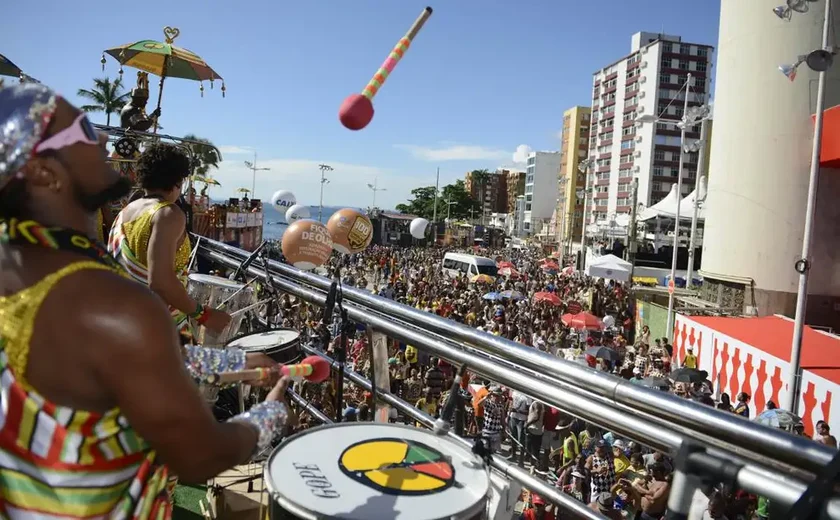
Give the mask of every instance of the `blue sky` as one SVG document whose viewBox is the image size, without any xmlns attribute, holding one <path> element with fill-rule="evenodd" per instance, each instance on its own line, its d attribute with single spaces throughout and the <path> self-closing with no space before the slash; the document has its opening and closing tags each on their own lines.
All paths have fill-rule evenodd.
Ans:
<svg viewBox="0 0 840 520">
<path fill-rule="evenodd" d="M 469 169 L 514 165 L 514 152 L 520 144 L 538 150 L 557 150 L 563 110 L 577 104 L 589 104 L 592 72 L 629 52 L 631 34 L 642 29 L 680 35 L 687 41 L 716 45 L 720 0 L 697 2 L 662 0 L 603 0 L 596 2 L 571 2 L 567 0 L 449 0 L 432 5 L 436 11 L 376 98 L 374 122 L 358 133 L 344 129 L 337 120 L 338 107 L 346 96 L 360 91 L 427 3 L 415 0 L 309 0 L 301 2 L 254 0 L 171 0 L 157 7 L 139 2 L 66 2 L 61 0 L 23 1 L 11 1 L 0 18 L 0 51 L 28 73 L 78 101 L 74 91 L 91 86 L 92 78 L 116 74 L 119 66 L 109 56 L 105 74 L 99 60 L 103 49 L 143 39 L 161 39 L 164 25 L 178 27 L 182 34 L 175 43 L 198 53 L 226 79 L 227 97 L 222 99 L 218 84 L 201 99 L 197 82 L 169 79 L 164 89 L 162 126 L 173 135 L 192 133 L 209 139 L 222 149 L 225 160 L 214 176 L 224 185 L 212 192 L 214 197 L 229 196 L 237 187 L 251 187 L 251 174 L 242 164 L 256 149 L 260 165 L 272 168 L 258 174 L 256 196 L 266 199 L 277 189 L 291 189 L 302 203 L 318 204 L 319 162 L 335 167 L 325 191 L 325 205 L 369 206 L 372 194 L 365 184 L 379 178 L 378 206 L 391 207 L 407 198 L 412 187 L 434 184 L 436 167 L 440 167 L 442 185 L 462 176 Z M 135 73 L 126 68 L 125 82 L 134 85 Z M 153 102 L 157 94 L 157 78 L 151 78 Z M 104 123 L 104 116 L 93 115 L 92 120 Z"/>
</svg>

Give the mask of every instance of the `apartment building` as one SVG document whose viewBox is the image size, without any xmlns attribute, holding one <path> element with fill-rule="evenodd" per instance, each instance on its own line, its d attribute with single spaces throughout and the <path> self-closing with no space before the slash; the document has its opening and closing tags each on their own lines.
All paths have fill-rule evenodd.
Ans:
<svg viewBox="0 0 840 520">
<path fill-rule="evenodd" d="M 465 189 L 475 200 L 482 203 L 482 215 L 488 215 L 495 212 L 501 213 L 506 211 L 507 207 L 507 175 L 503 175 L 498 172 L 489 172 L 485 170 L 474 170 L 465 173 Z"/>
<path fill-rule="evenodd" d="M 645 115 L 666 119 L 678 120 L 682 117 L 688 72 L 692 75 L 689 85 L 689 107 L 708 103 L 711 84 L 711 70 L 714 48 L 708 45 L 682 42 L 681 37 L 656 33 L 638 32 L 631 37 L 631 53 L 593 73 L 593 82 L 589 157 L 595 162 L 586 184 L 590 188 L 586 208 L 586 222 L 610 223 L 617 215 L 631 213 L 633 178 L 638 179 L 638 202 L 646 206 L 654 204 L 666 196 L 677 178 L 680 167 L 680 130 L 675 123 L 637 123 L 637 117 Z M 683 197 L 695 188 L 698 153 L 688 153 L 684 162 Z M 699 139 L 699 124 L 687 131 L 687 142 Z"/>
<path fill-rule="evenodd" d="M 507 178 L 507 195 L 506 212 L 512 214 L 516 213 L 517 202 L 517 198 L 524 195 L 526 173 L 521 171 L 508 171 Z"/>
<path fill-rule="evenodd" d="M 585 187 L 586 175 L 579 171 L 579 164 L 587 158 L 589 148 L 591 107 L 576 106 L 565 111 L 563 115 L 563 125 L 561 133 L 560 166 L 558 185 L 558 198 L 556 224 L 556 232 L 558 243 L 563 244 L 570 243 L 575 237 L 580 238 L 583 221 L 583 202 L 582 191 Z"/>
<path fill-rule="evenodd" d="M 524 207 L 522 233 L 529 235 L 539 234 L 544 226 L 548 225 L 556 211 L 558 188 L 558 174 L 560 166 L 560 152 L 532 152 L 527 159 L 524 195 Z"/>
</svg>

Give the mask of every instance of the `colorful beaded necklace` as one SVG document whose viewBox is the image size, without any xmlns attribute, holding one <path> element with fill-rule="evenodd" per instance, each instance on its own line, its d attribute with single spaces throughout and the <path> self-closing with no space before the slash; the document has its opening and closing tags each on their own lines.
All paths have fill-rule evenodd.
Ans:
<svg viewBox="0 0 840 520">
<path fill-rule="evenodd" d="M 51 249 L 68 251 L 80 254 L 109 267 L 122 274 L 125 269 L 108 252 L 104 246 L 97 241 L 86 236 L 78 231 L 57 227 L 47 227 L 33 220 L 0 219 L 0 242 L 18 246 L 39 246 Z"/>
</svg>

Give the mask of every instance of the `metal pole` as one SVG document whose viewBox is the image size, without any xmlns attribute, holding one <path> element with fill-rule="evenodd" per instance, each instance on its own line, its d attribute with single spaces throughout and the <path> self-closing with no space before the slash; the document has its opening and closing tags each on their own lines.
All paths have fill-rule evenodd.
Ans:
<svg viewBox="0 0 840 520">
<path fill-rule="evenodd" d="M 372 208 L 376 208 L 376 202 L 375 204 L 378 184 L 378 178 L 375 177 L 374 181 L 374 185 L 372 189 L 373 193 Z"/>
<path fill-rule="evenodd" d="M 252 168 L 252 182 L 251 199 L 255 198 L 255 183 L 257 167 L 257 153 L 258 152 L 254 151 L 254 160 Z"/>
<path fill-rule="evenodd" d="M 635 258 L 637 250 L 637 245 L 636 241 L 637 237 L 637 224 L 636 220 L 637 216 L 638 196 L 638 178 L 634 178 L 632 185 L 631 212 L 628 233 L 628 260 L 631 264 L 630 271 L 630 282 L 632 286 Z"/>
<path fill-rule="evenodd" d="M 326 164 L 319 164 L 319 168 L 321 172 L 321 180 L 319 206 L 318 217 L 318 221 L 322 223 L 323 201 L 324 189 L 324 185 L 329 182 L 325 177 L 325 173 L 329 171 L 333 171 L 335 169 L 330 166 Z"/>
<path fill-rule="evenodd" d="M 434 199 L 433 214 L 433 220 L 432 218 L 433 223 L 437 223 L 437 211 L 438 201 L 439 179 L 439 175 L 440 171 L 439 166 L 437 169 L 435 189 Z"/>
<path fill-rule="evenodd" d="M 679 243 L 680 213 L 680 209 L 682 197 L 682 179 L 684 171 L 684 164 L 685 156 L 684 145 L 686 137 L 690 91 L 690 83 L 693 76 L 688 72 L 685 87 L 685 95 L 683 115 L 683 123 L 681 131 L 680 144 L 680 163 L 678 172 L 677 189 L 677 204 L 675 212 L 675 227 L 673 245 L 671 272 L 671 282 L 675 284 Z M 667 327 L 666 331 L 669 341 L 673 341 L 674 313 L 674 303 L 675 305 L 674 291 L 669 292 L 668 308 Z"/>
<path fill-rule="evenodd" d="M 817 192 L 819 181 L 821 145 L 825 104 L 826 71 L 819 71 L 814 136 L 811 158 L 809 183 L 801 259 L 796 262 L 796 269 L 799 274 L 799 278 L 794 326 L 788 380 L 792 383 L 789 391 L 784 398 L 783 408 L 796 413 L 801 376 L 800 371 L 801 351 L 807 306 L 808 284 L 809 273 L 811 265 L 810 260 Z M 831 17 L 831 0 L 826 0 L 822 38 L 822 48 L 826 49 L 829 45 Z"/>
<path fill-rule="evenodd" d="M 686 283 L 686 288 L 692 288 L 693 284 L 694 254 L 695 256 L 695 236 L 697 228 L 700 199 L 700 189 L 703 184 L 702 181 L 705 175 L 706 161 L 705 159 L 707 147 L 708 131 L 707 118 L 704 118 L 701 124 L 700 146 L 698 150 L 698 162 L 694 195 L 693 211 L 689 241 L 688 260 Z"/>
<path fill-rule="evenodd" d="M 584 173 L 585 177 L 584 182 L 583 203 L 582 218 L 581 243 L 580 247 L 581 257 L 581 272 L 585 267 L 585 240 L 587 223 L 586 220 L 586 214 L 588 193 L 589 187 L 588 187 L 591 165 L 587 163 Z"/>
</svg>

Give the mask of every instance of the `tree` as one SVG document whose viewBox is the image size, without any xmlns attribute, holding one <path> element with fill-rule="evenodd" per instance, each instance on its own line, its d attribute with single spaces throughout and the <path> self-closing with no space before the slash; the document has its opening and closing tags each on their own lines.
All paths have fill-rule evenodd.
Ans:
<svg viewBox="0 0 840 520">
<path fill-rule="evenodd" d="M 210 141 L 191 134 L 184 136 L 185 140 L 195 142 L 186 144 L 189 148 L 195 161 L 195 174 L 201 176 L 207 176 L 211 168 L 218 168 L 218 164 L 220 159 L 217 151 Z"/>
<path fill-rule="evenodd" d="M 453 183 L 443 187 L 437 201 L 437 214 L 439 218 L 445 218 L 448 211 L 450 218 L 467 218 L 471 216 L 471 211 L 480 213 L 480 206 L 465 189 L 464 181 L 459 179 Z M 413 197 L 405 204 L 397 204 L 396 209 L 403 214 L 410 214 L 429 219 L 434 217 L 435 195 L 435 186 L 427 186 L 413 189 L 411 193 Z M 448 202 L 453 202 L 450 209 Z"/>
<path fill-rule="evenodd" d="M 81 106 L 81 110 L 87 113 L 93 113 L 104 112 L 106 115 L 106 125 L 110 126 L 110 120 L 111 114 L 119 113 L 128 100 L 130 93 L 124 91 L 121 77 L 111 82 L 111 78 L 94 78 L 94 88 L 89 90 L 87 89 L 78 89 L 77 95 L 92 102 L 93 103 Z"/>
</svg>

